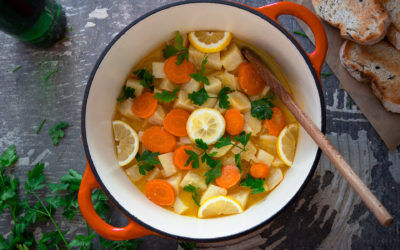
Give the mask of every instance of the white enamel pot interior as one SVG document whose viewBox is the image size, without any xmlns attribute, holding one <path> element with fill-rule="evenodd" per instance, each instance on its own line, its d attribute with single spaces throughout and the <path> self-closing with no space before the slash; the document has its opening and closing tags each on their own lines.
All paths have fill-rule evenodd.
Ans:
<svg viewBox="0 0 400 250">
<path fill-rule="evenodd" d="M 83 103 L 82 116 L 82 133 L 85 152 L 92 170 L 102 188 L 115 205 L 127 216 L 141 225 L 157 233 L 182 240 L 203 241 L 216 241 L 239 236 L 256 229 L 265 224 L 281 211 L 298 193 L 311 176 L 318 162 L 320 154 L 317 146 L 302 128 L 301 128 L 294 164 L 287 172 L 281 184 L 261 202 L 249 208 L 243 214 L 211 219 L 199 219 L 176 214 L 156 205 L 146 198 L 132 183 L 118 166 L 115 154 L 111 123 L 115 108 L 117 97 L 127 77 L 136 63 L 143 57 L 162 42 L 172 38 L 175 31 L 186 32 L 196 30 L 220 30 L 231 31 L 236 37 L 246 41 L 266 51 L 273 56 L 289 80 L 296 99 L 306 113 L 320 129 L 325 130 L 325 106 L 319 82 L 309 59 L 298 43 L 283 29 L 276 23 L 253 9 L 235 3 L 227 2 L 187 2 L 177 3 L 160 8 L 145 15 L 132 23 L 117 35 L 99 58 L 93 70 L 87 85 Z"/>
</svg>

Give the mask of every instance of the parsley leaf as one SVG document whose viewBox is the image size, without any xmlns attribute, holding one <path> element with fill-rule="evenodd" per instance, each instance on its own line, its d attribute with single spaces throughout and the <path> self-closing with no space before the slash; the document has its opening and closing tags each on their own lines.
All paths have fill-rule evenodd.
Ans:
<svg viewBox="0 0 400 250">
<path fill-rule="evenodd" d="M 135 98 L 135 89 L 131 87 L 124 85 L 122 91 L 121 95 L 116 99 L 118 100 L 116 101 L 121 102 L 129 98 Z"/>
<path fill-rule="evenodd" d="M 264 192 L 265 190 L 263 186 L 265 182 L 265 179 L 255 178 L 254 179 L 251 175 L 247 174 L 246 178 L 242 180 L 242 181 L 240 185 L 242 186 L 246 186 L 252 189 L 252 194 Z"/>
<path fill-rule="evenodd" d="M 197 81 L 197 82 L 201 82 L 205 84 L 206 85 L 210 85 L 210 83 L 208 79 L 204 74 L 205 70 L 205 65 L 207 62 L 208 56 L 206 56 L 203 60 L 201 66 L 200 73 L 194 73 L 190 74 L 190 77 Z"/>
<path fill-rule="evenodd" d="M 184 166 L 188 166 L 190 163 L 191 161 L 192 163 L 192 168 L 199 168 L 199 158 L 197 154 L 194 151 L 190 150 L 186 150 L 185 148 L 185 152 L 189 155 L 189 157 Z"/>
<path fill-rule="evenodd" d="M 206 150 L 208 149 L 208 146 L 202 139 L 198 138 L 199 139 L 195 139 L 196 146 L 201 149 Z"/>
<path fill-rule="evenodd" d="M 274 95 L 272 94 L 268 96 L 261 99 L 257 100 L 251 102 L 251 114 L 254 118 L 255 117 L 260 120 L 271 119 L 273 112 L 271 109 L 274 105 L 272 102 L 273 97 L 274 99 Z"/>
<path fill-rule="evenodd" d="M 150 151 L 147 150 L 143 152 L 143 153 L 140 157 L 139 153 L 136 157 L 139 167 L 139 173 L 143 175 L 146 175 L 146 171 L 147 172 L 151 170 L 154 169 L 155 165 L 161 164 L 160 163 L 160 162 L 156 157 L 160 154 L 157 152 L 153 153 Z"/>
<path fill-rule="evenodd" d="M 219 104 L 219 106 L 220 108 L 229 109 L 230 103 L 229 98 L 227 94 L 233 92 L 233 90 L 228 87 L 223 87 L 218 94 Z"/>
<path fill-rule="evenodd" d="M 15 163 L 18 159 L 18 156 L 16 152 L 16 148 L 15 145 L 10 145 L 0 156 L 0 170 L 2 170 L 2 169 L 10 166 Z"/>
<path fill-rule="evenodd" d="M 249 141 L 251 134 L 252 133 L 248 133 L 246 134 L 243 130 L 238 136 L 234 136 L 234 139 L 239 142 L 244 146 L 246 146 Z"/>
<path fill-rule="evenodd" d="M 235 162 L 240 171 L 241 172 L 242 172 L 241 161 L 241 152 L 237 154 L 235 154 Z"/>
<path fill-rule="evenodd" d="M 221 168 L 221 164 L 220 164 L 216 166 L 216 167 L 209 170 L 205 173 L 206 179 L 206 183 L 207 185 L 211 183 L 210 182 L 215 180 L 217 178 L 221 176 L 222 172 Z"/>
<path fill-rule="evenodd" d="M 230 145 L 232 144 L 231 140 L 229 136 L 224 136 L 222 137 L 218 140 L 214 146 L 216 148 L 221 148 L 225 146 Z"/>
<path fill-rule="evenodd" d="M 193 91 L 192 93 L 188 94 L 188 98 L 195 104 L 197 105 L 201 105 L 205 103 L 209 98 L 217 98 L 215 97 L 210 97 L 206 91 L 204 87 L 198 91 Z"/>
<path fill-rule="evenodd" d="M 171 45 L 167 45 L 163 50 L 163 55 L 165 59 L 166 59 L 174 55 L 179 52 L 179 50 L 175 48 L 175 47 Z"/>
<path fill-rule="evenodd" d="M 188 49 L 184 46 L 183 45 L 183 39 L 178 30 L 176 33 L 174 41 L 174 46 L 170 45 L 167 45 L 166 48 L 163 49 L 163 55 L 165 59 L 166 59 L 172 56 L 177 55 L 177 61 L 176 65 L 180 65 L 186 58 L 187 61 L 189 57 L 188 54 Z"/>
<path fill-rule="evenodd" d="M 44 168 L 44 164 L 42 163 L 37 163 L 34 167 L 34 169 L 29 171 L 28 172 L 28 178 L 26 182 L 25 183 L 25 187 L 28 192 L 30 192 L 42 189 L 42 188 L 46 186 L 43 184 L 44 180 L 43 170 Z"/>
<path fill-rule="evenodd" d="M 171 101 L 175 100 L 176 96 L 176 93 L 179 89 L 179 87 L 177 87 L 171 92 L 165 90 L 161 93 L 156 93 L 154 96 L 155 99 L 157 99 L 162 102 L 167 103 L 171 102 Z"/>
<path fill-rule="evenodd" d="M 200 206 L 199 201 L 198 203 L 197 199 L 199 195 L 197 192 L 197 188 L 191 184 L 187 184 L 189 185 L 184 186 L 183 190 L 187 192 L 193 193 L 192 194 L 192 198 L 196 205 L 199 206 Z"/>
<path fill-rule="evenodd" d="M 150 88 L 152 92 L 153 90 L 154 92 L 154 84 L 153 86 L 154 81 L 154 77 L 145 67 L 134 72 L 135 75 L 141 80 L 140 83 L 140 84 L 146 88 Z"/>
<path fill-rule="evenodd" d="M 70 247 L 80 247 L 80 249 L 90 249 L 91 244 L 92 246 L 92 242 L 93 238 L 97 235 L 93 232 L 87 236 L 83 235 L 79 235 L 75 236 L 75 237 L 69 244 Z"/>
<path fill-rule="evenodd" d="M 64 133 L 63 129 L 67 128 L 70 125 L 67 123 L 62 121 L 58 124 L 55 123 L 49 130 L 49 134 L 53 142 L 53 144 L 55 147 L 58 143 L 60 139 L 64 137 Z"/>
</svg>

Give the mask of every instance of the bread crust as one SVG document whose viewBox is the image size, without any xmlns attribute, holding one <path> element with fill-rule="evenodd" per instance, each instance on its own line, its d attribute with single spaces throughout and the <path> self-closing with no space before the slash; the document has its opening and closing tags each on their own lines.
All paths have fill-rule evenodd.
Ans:
<svg viewBox="0 0 400 250">
<path fill-rule="evenodd" d="M 391 25 L 386 35 L 388 40 L 396 49 L 400 50 L 400 32 L 395 26 Z"/>
<path fill-rule="evenodd" d="M 369 83 L 373 92 L 382 103 L 386 110 L 400 114 L 400 51 L 397 50 L 386 41 L 382 41 L 374 45 L 360 45 L 348 40 L 342 44 L 340 51 L 340 59 L 341 63 L 352 76 L 359 81 Z"/>
<path fill-rule="evenodd" d="M 398 0 L 380 0 L 383 6 L 384 6 L 390 17 L 393 26 L 394 25 L 398 31 L 399 29 L 400 31 L 400 1 Z"/>
<path fill-rule="evenodd" d="M 369 45 L 377 43 L 383 39 L 391 22 L 387 12 L 379 0 L 312 0 L 313 6 L 316 12 L 323 20 L 340 29 L 341 36 L 347 39 L 351 40 L 360 44 Z"/>
</svg>

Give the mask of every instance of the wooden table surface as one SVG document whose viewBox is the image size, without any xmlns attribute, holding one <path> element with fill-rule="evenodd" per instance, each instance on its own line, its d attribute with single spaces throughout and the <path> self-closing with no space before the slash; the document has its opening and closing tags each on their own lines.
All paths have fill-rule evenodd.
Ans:
<svg viewBox="0 0 400 250">
<path fill-rule="evenodd" d="M 72 167 L 83 174 L 86 162 L 80 135 L 80 114 L 83 94 L 89 74 L 101 52 L 117 33 L 128 24 L 150 10 L 176 1 L 164 0 L 130 1 L 126 0 L 116 1 L 99 0 L 89 1 L 60 0 L 68 18 L 68 27 L 72 27 L 72 31 L 68 32 L 69 40 L 59 43 L 47 50 L 39 50 L 28 47 L 6 34 L 0 32 L 0 152 L 4 151 L 10 144 L 15 144 L 20 158 L 12 172 L 24 182 L 27 172 L 37 161 L 46 163 L 45 172 L 48 182 L 55 182 Z M 314 248 L 357 249 L 400 249 L 400 243 L 400 151 L 399 147 L 393 152 L 389 152 L 374 130 L 345 92 L 338 87 L 338 81 L 333 75 L 322 80 L 327 108 L 327 137 L 337 148 L 371 190 L 393 215 L 396 221 L 390 228 L 382 228 L 360 199 L 323 155 L 313 177 L 299 197 L 260 233 L 238 242 L 226 242 L 214 244 L 197 244 L 197 248 L 246 249 L 310 249 Z M 177 249 L 177 241 L 153 236 L 147 236 L 139 249 Z M 73 125 L 67 129 L 65 138 L 54 148 L 47 133 L 51 125 L 61 120 Z M 70 239 L 79 232 L 85 232 L 85 221 L 79 216 L 71 222 L 56 214 L 57 220 L 62 229 L 70 229 L 66 237 Z M 4 213 L 0 218 L 0 232 L 3 236 L 10 231 L 10 216 Z M 279 20 L 290 32 L 301 29 L 292 17 L 284 17 Z M 313 46 L 307 38 L 294 35 L 309 52 Z M 272 1 L 238 1 L 251 6 L 262 6 Z M 40 134 L 36 135 L 35 130 L 43 118 L 48 119 Z M 117 211 L 112 211 L 112 216 L 123 225 L 124 219 Z M 52 69 L 58 70 L 45 82 L 44 77 Z M 40 225 L 39 231 L 44 231 L 53 225 Z M 10 72 L 18 65 L 23 66 L 17 72 Z M 322 72 L 330 72 L 329 68 L 325 65 Z M 93 13 L 103 13 L 103 15 L 93 15 Z"/>
</svg>

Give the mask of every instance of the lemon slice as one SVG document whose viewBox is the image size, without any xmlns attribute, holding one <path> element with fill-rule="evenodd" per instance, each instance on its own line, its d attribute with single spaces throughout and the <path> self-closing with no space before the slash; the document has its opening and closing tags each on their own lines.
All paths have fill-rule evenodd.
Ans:
<svg viewBox="0 0 400 250">
<path fill-rule="evenodd" d="M 188 37 L 191 44 L 198 50 L 204 53 L 213 53 L 218 52 L 222 50 L 228 46 L 231 40 L 232 36 L 233 35 L 229 32 L 219 31 L 197 31 L 193 32 L 190 32 Z"/>
<path fill-rule="evenodd" d="M 190 138 L 193 142 L 197 139 L 202 139 L 207 145 L 215 143 L 224 133 L 225 131 L 225 121 L 223 117 L 220 112 L 214 109 L 208 108 L 202 108 L 196 110 L 192 112 L 188 119 L 186 126 L 187 131 Z"/>
<path fill-rule="evenodd" d="M 124 166 L 128 164 L 133 160 L 137 153 L 139 148 L 139 138 L 137 134 L 134 129 L 130 127 L 127 123 L 119 120 L 113 120 L 112 124 L 114 135 L 114 139 L 117 145 L 117 159 L 120 166 Z"/>
<path fill-rule="evenodd" d="M 298 124 L 290 124 L 283 128 L 283 129 L 280 133 L 277 140 L 277 152 L 279 157 L 287 166 L 291 166 L 293 163 L 294 158 L 295 154 L 298 135 L 299 128 Z"/>
<path fill-rule="evenodd" d="M 227 215 L 241 213 L 243 212 L 243 209 L 239 203 L 235 200 L 226 196 L 219 195 L 221 196 L 216 196 L 205 201 L 200 207 L 198 211 L 198 217 L 201 218 L 213 217 L 221 215 Z"/>
</svg>

